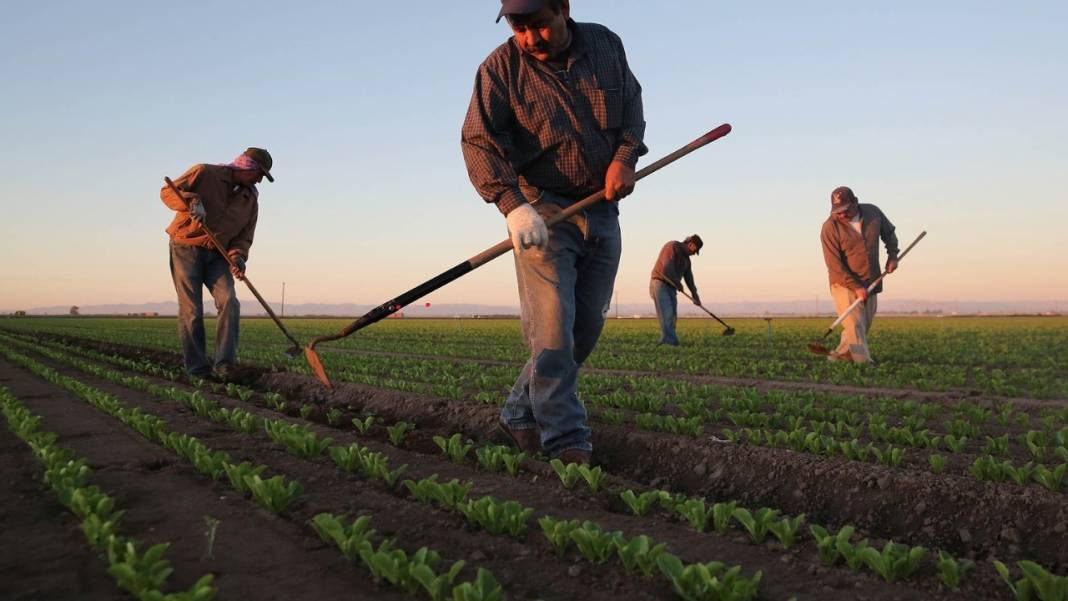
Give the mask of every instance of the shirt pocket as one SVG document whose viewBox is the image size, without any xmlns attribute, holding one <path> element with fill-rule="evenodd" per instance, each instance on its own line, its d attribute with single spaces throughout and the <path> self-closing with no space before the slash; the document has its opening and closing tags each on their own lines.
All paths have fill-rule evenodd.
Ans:
<svg viewBox="0 0 1068 601">
<path fill-rule="evenodd" d="M 588 91 L 593 115 L 600 128 L 607 130 L 620 128 L 622 124 L 623 101 L 621 89 L 617 88 L 595 88 Z"/>
<path fill-rule="evenodd" d="M 518 149 L 524 149 L 542 151 L 548 150 L 560 145 L 567 136 L 567 129 L 570 122 L 566 115 L 560 114 L 564 109 L 553 101 L 541 102 L 524 102 L 516 112 L 516 119 L 518 127 L 516 133 L 519 139 Z"/>
</svg>

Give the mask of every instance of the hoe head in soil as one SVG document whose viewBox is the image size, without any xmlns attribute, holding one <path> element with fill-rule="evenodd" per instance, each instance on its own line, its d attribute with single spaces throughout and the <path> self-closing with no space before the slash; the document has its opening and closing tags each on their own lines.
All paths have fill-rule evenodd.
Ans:
<svg viewBox="0 0 1068 601">
<path fill-rule="evenodd" d="M 830 350 L 820 342 L 814 341 L 809 343 L 808 343 L 807 347 L 809 351 L 815 354 L 820 355 L 830 355 Z"/>
<path fill-rule="evenodd" d="M 328 389 L 333 389 L 332 384 L 318 355 L 314 348 L 317 340 L 313 340 L 309 345 L 303 348 L 303 352 L 310 368 L 318 380 Z M 298 347 L 297 352 L 302 352 Z"/>
</svg>

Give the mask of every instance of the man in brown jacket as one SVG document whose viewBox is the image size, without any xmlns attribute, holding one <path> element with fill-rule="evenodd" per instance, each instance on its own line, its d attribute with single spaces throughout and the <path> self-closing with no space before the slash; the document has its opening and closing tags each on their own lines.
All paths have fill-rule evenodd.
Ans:
<svg viewBox="0 0 1068 601">
<path fill-rule="evenodd" d="M 864 299 L 863 303 L 842 321 L 843 330 L 839 346 L 827 357 L 832 361 L 847 360 L 862 363 L 873 363 L 866 337 L 871 327 L 877 308 L 877 294 L 882 291 L 882 282 L 869 293 L 866 288 L 881 274 L 879 258 L 879 238 L 885 244 L 888 257 L 885 269 L 890 273 L 896 268 L 899 249 L 894 226 L 878 207 L 870 204 L 861 204 L 850 188 L 842 186 L 832 192 L 832 212 L 822 226 L 821 243 L 828 272 L 831 292 L 839 315 L 858 298 Z"/>
<path fill-rule="evenodd" d="M 165 185 L 159 196 L 165 205 L 177 213 L 166 231 L 170 237 L 170 266 L 179 304 L 178 327 L 187 373 L 206 378 L 213 373 L 225 381 L 233 376 L 238 340 L 239 306 L 234 287 L 234 277 L 243 278 L 245 265 L 253 239 L 258 215 L 258 191 L 256 185 L 265 177 L 274 182 L 270 172 L 273 162 L 270 154 L 264 149 L 249 148 L 230 163 L 223 165 L 196 164 L 175 181 L 176 187 L 183 192 L 181 198 Z M 206 356 L 202 301 L 202 287 L 207 287 L 214 298 L 218 314 L 214 357 L 212 362 Z M 226 259 L 212 245 L 205 231 L 206 225 L 236 264 L 238 269 L 231 269 Z"/>
<path fill-rule="evenodd" d="M 677 310 L 677 291 L 682 291 L 682 281 L 685 281 L 691 292 L 693 303 L 700 307 L 701 301 L 693 279 L 690 256 L 698 254 L 703 245 L 701 238 L 695 234 L 685 238 L 683 242 L 669 241 L 663 246 L 651 274 L 650 293 L 654 303 L 662 334 L 658 344 L 678 346 L 679 342 L 676 332 Z"/>
</svg>

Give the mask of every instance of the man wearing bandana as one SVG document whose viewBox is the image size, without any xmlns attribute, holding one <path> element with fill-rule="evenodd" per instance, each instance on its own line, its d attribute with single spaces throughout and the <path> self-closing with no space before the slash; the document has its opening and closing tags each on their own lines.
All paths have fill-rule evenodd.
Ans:
<svg viewBox="0 0 1068 601">
<path fill-rule="evenodd" d="M 170 268 L 178 299 L 178 331 L 182 346 L 186 371 L 192 376 L 205 377 L 215 376 L 224 381 L 232 379 L 235 370 L 239 325 L 239 308 L 233 277 L 243 279 L 245 266 L 253 240 L 258 214 L 258 191 L 256 185 L 265 177 L 272 182 L 272 157 L 265 149 L 249 148 L 229 164 L 196 164 L 174 182 L 182 194 L 181 198 L 166 185 L 161 189 L 160 198 L 165 205 L 177 213 L 166 230 L 169 236 Z M 215 301 L 218 318 L 213 359 L 207 357 L 202 304 L 202 291 L 206 286 Z M 237 266 L 234 270 L 208 239 L 204 226 L 211 230 Z"/>
</svg>

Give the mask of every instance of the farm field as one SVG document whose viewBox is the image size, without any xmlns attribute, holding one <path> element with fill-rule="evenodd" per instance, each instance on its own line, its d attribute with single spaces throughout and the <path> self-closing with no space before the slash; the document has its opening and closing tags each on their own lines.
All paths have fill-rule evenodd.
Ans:
<svg viewBox="0 0 1068 601">
<path fill-rule="evenodd" d="M 738 335 L 725 338 L 711 319 L 681 320 L 681 348 L 657 348 L 654 320 L 611 320 L 579 383 L 594 428 L 594 469 L 556 464 L 500 446 L 492 436 L 498 408 L 525 358 L 518 320 L 388 320 L 318 349 L 337 389 L 323 390 L 300 359 L 285 359 L 286 342 L 268 320 L 243 319 L 240 358 L 247 369 L 241 382 L 227 385 L 188 378 L 181 371 L 174 319 L 66 318 L 0 319 L 0 405 L 6 418 L 0 437 L 6 486 L 3 526 L 20 540 L 3 551 L 2 598 L 283 599 L 740 599 L 1066 599 L 1068 583 L 1068 317 L 879 318 L 871 338 L 877 368 L 832 364 L 804 350 L 830 320 L 730 319 Z M 300 340 L 336 331 L 348 321 L 295 319 L 286 324 Z"/>
</svg>

